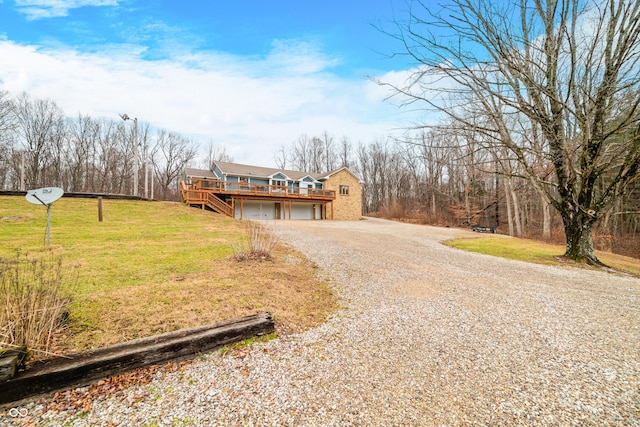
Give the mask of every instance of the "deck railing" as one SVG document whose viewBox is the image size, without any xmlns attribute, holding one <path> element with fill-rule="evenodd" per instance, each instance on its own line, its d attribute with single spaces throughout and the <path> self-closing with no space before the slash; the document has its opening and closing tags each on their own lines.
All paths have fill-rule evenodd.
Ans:
<svg viewBox="0 0 640 427">
<path fill-rule="evenodd" d="M 334 200 L 336 196 L 335 191 L 329 190 L 299 187 L 261 184 L 249 184 L 241 182 L 229 182 L 220 180 L 208 179 L 198 179 L 189 184 L 180 187 L 183 191 L 183 199 L 188 200 L 201 199 L 206 200 L 206 192 L 211 192 L 217 194 L 250 195 L 272 197 Z"/>
<path fill-rule="evenodd" d="M 188 185 L 184 181 L 180 181 L 180 191 L 183 201 L 184 201 L 190 204 L 206 204 L 206 200 L 208 192 L 200 190 L 194 190 L 190 189 Z"/>
</svg>

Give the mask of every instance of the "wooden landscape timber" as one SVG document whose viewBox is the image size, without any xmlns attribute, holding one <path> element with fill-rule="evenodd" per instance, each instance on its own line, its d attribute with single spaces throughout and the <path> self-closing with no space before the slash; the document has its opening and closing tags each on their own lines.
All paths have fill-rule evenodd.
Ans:
<svg viewBox="0 0 640 427">
<path fill-rule="evenodd" d="M 27 355 L 27 347 L 16 347 L 18 348 L 0 349 L 0 382 L 10 379 L 14 376 L 19 366 L 21 366 Z"/>
<path fill-rule="evenodd" d="M 268 335 L 274 332 L 274 323 L 270 313 L 262 313 L 224 322 L 176 331 L 101 348 L 66 357 L 58 357 L 34 363 L 11 379 L 0 384 L 0 406 L 67 388 L 83 386 L 102 379 L 135 369 L 165 362 L 183 359 L 235 342 L 256 336 Z"/>
</svg>

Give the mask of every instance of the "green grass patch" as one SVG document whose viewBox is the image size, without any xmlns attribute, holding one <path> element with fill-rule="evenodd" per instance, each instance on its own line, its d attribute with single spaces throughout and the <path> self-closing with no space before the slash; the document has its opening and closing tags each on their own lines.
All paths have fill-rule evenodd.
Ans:
<svg viewBox="0 0 640 427">
<path fill-rule="evenodd" d="M 512 238 L 498 235 L 480 237 L 455 239 L 445 242 L 448 246 L 463 250 L 510 259 L 548 265 L 566 265 L 569 261 L 563 258 L 565 247 L 527 239 Z M 596 254 L 601 261 L 612 268 L 634 274 L 640 274 L 640 260 L 610 253 L 596 251 Z"/>
<path fill-rule="evenodd" d="M 70 199 L 63 198 L 52 205 L 51 238 L 51 248 L 54 254 L 62 257 L 65 264 L 79 266 L 79 281 L 84 283 L 80 292 L 90 294 L 112 287 L 126 287 L 148 282 L 166 280 L 168 276 L 183 274 L 202 268 L 203 264 L 228 257 L 233 253 L 228 241 L 239 238 L 241 231 L 232 221 L 176 203 L 164 202 L 144 202 L 113 200 L 103 200 L 103 222 L 98 222 L 97 199 Z M 22 197 L 2 197 L 0 201 L 0 239 L 3 243 L 0 256 L 12 255 L 15 247 L 32 255 L 41 255 L 47 252 L 44 242 L 46 223 L 46 208 L 27 203 Z"/>
<path fill-rule="evenodd" d="M 640 275 L 640 260 L 630 257 L 604 252 L 596 251 L 596 255 L 597 255 L 601 262 L 613 268 L 635 274 Z"/>
<path fill-rule="evenodd" d="M 274 339 L 278 336 L 274 333 L 263 335 L 263 336 L 252 337 L 227 345 L 223 346 L 220 350 L 220 354 L 225 355 L 237 350 L 241 350 L 251 346 L 256 343 L 265 343 Z"/>
</svg>

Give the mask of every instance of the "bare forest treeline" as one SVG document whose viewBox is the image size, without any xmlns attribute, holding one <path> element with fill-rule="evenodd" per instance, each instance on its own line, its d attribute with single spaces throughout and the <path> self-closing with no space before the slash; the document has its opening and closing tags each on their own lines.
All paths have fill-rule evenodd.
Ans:
<svg viewBox="0 0 640 427">
<path fill-rule="evenodd" d="M 337 139 L 327 131 L 319 136 L 302 135 L 289 146 L 282 146 L 275 154 L 275 163 L 280 168 L 325 173 L 346 166 L 361 178 L 363 185 L 363 213 L 444 226 L 468 226 L 475 224 L 496 227 L 503 234 L 561 242 L 564 238 L 560 218 L 530 180 L 519 174 L 517 163 L 508 161 L 496 146 L 475 143 L 477 136 L 453 124 L 417 132 L 401 140 L 386 138 L 355 144 L 345 137 Z M 185 167 L 197 163 L 198 147 L 196 142 L 168 130 L 152 130 L 148 124 L 135 121 L 97 119 L 83 114 L 69 119 L 54 101 L 35 99 L 24 93 L 14 98 L 0 91 L 0 190 L 16 190 L 58 185 L 67 192 L 93 192 L 132 195 L 137 162 L 138 188 L 136 194 L 163 200 L 179 200 L 178 182 Z M 598 223 L 593 236 L 596 247 L 637 257 L 640 252 L 640 183 L 636 179 Z M 214 160 L 233 161 L 224 148 L 210 142 L 201 166 L 210 168 Z M 536 167 L 541 170 L 548 166 L 541 161 Z"/>
<path fill-rule="evenodd" d="M 274 157 L 278 168 L 322 172 L 347 167 L 361 178 L 363 190 L 363 212 L 368 215 L 441 226 L 469 227 L 474 224 L 497 228 L 498 232 L 518 237 L 532 238 L 562 244 L 564 237 L 561 219 L 529 179 L 518 176 L 517 163 L 506 161 L 502 153 L 486 144 L 474 144 L 476 136 L 450 125 L 418 132 L 401 140 L 388 138 L 355 145 L 345 137 L 338 140 L 326 132 L 319 136 L 302 135 L 290 146 L 281 146 Z M 640 256 L 640 182 L 636 180 L 596 226 L 594 233 L 595 248 L 636 257 Z M 540 163 L 539 168 L 549 167 Z"/>
<path fill-rule="evenodd" d="M 112 120 L 98 119 L 81 114 L 74 118 L 68 118 L 56 103 L 49 100 L 35 99 L 24 93 L 12 99 L 7 92 L 0 91 L 0 190 L 23 190 L 48 186 L 62 187 L 66 192 L 96 192 L 110 194 L 133 194 L 165 200 L 179 200 L 178 181 L 186 165 L 193 161 L 199 152 L 195 142 L 177 133 L 165 130 L 152 130 L 148 124 L 133 120 Z M 133 187 L 137 181 L 137 192 Z"/>
</svg>

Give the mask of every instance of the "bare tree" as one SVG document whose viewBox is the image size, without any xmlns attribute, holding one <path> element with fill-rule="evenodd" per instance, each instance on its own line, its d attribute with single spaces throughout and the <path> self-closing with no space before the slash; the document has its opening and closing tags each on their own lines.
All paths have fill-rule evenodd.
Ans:
<svg viewBox="0 0 640 427">
<path fill-rule="evenodd" d="M 388 140 L 378 140 L 368 145 L 360 144 L 357 151 L 357 173 L 364 182 L 363 187 L 364 212 L 376 212 L 385 207 L 389 207 L 392 203 L 402 180 L 398 172 L 402 167 L 399 162 L 400 158 Z"/>
<path fill-rule="evenodd" d="M 70 122 L 69 127 L 69 148 L 70 154 L 68 159 L 70 178 L 68 183 L 70 191 L 98 191 L 96 188 L 96 173 L 97 153 L 100 137 L 100 133 L 102 128 L 101 123 L 85 115 L 78 115 L 77 119 Z"/>
<path fill-rule="evenodd" d="M 325 142 L 320 138 L 316 137 L 312 137 L 310 141 L 310 160 L 308 169 L 305 170 L 315 173 L 320 173 L 324 171 L 325 165 L 325 160 L 327 156 Z"/>
<path fill-rule="evenodd" d="M 322 143 L 323 147 L 323 156 L 324 164 L 320 172 L 325 172 L 331 171 L 336 169 L 337 165 L 337 158 L 334 147 L 334 138 L 326 131 L 324 131 L 321 138 Z"/>
<path fill-rule="evenodd" d="M 352 151 L 353 151 L 351 143 L 347 137 L 343 136 L 340 142 L 339 162 L 338 167 L 345 167 L 350 168 L 353 161 L 352 158 Z"/>
<path fill-rule="evenodd" d="M 593 252 L 592 226 L 638 176 L 640 165 L 640 69 L 640 3 L 632 0 L 523 0 L 519 3 L 489 2 L 482 0 L 454 0 L 437 12 L 421 1 L 411 1 L 408 22 L 397 22 L 397 32 L 392 35 L 401 41 L 406 52 L 420 64 L 408 84 L 403 86 L 388 84 L 409 103 L 417 102 L 444 113 L 465 125 L 469 124 L 460 108 L 470 95 L 487 99 L 497 99 L 504 114 L 519 114 L 530 120 L 544 144 L 542 153 L 553 167 L 553 174 L 545 176 L 535 169 L 530 141 L 519 137 L 517 131 L 506 129 L 512 136 L 502 144 L 521 166 L 521 171 L 544 193 L 561 216 L 566 237 L 565 257 L 594 264 L 601 264 Z M 443 94 L 461 103 L 454 107 L 443 103 Z"/>
<path fill-rule="evenodd" d="M 178 193 L 177 181 L 184 168 L 197 156 L 197 148 L 192 141 L 175 133 L 163 130 L 159 130 L 157 136 L 157 142 L 151 152 L 151 161 L 153 165 L 154 174 L 159 184 L 161 194 L 164 199 L 172 199 L 177 197 Z"/>
<path fill-rule="evenodd" d="M 44 181 L 48 185 L 56 185 L 54 186 L 65 188 L 65 184 L 68 148 L 66 122 L 60 109 L 60 114 L 53 124 L 49 137 L 49 142 L 50 148 L 46 162 L 49 166 L 45 172 Z"/>
<path fill-rule="evenodd" d="M 93 191 L 98 191 L 108 193 L 117 193 L 121 194 L 125 193 L 125 182 L 130 182 L 130 168 L 127 164 L 125 128 L 124 123 L 120 122 L 109 121 L 101 124 L 98 142 L 95 167 L 97 171 L 97 182 Z"/>
<path fill-rule="evenodd" d="M 288 166 L 296 170 L 317 173 L 328 172 L 349 164 L 351 153 L 351 147 L 348 139 L 343 138 L 339 152 L 336 151 L 333 137 L 325 130 L 321 137 L 314 136 L 310 137 L 306 134 L 300 135 L 296 141 L 288 148 L 283 145 L 279 149 L 274 156 L 275 164 L 281 169 L 286 169 Z"/>
<path fill-rule="evenodd" d="M 366 145 L 359 143 L 357 150 L 356 169 L 358 174 L 363 182 L 362 187 L 362 203 L 363 213 L 367 214 L 367 213 L 375 211 L 373 198 L 374 188 L 372 180 L 372 170 L 370 156 Z M 376 200 L 380 199 L 376 196 Z"/>
<path fill-rule="evenodd" d="M 295 143 L 293 144 L 291 152 L 291 167 L 301 171 L 311 171 L 312 142 L 308 135 L 304 134 L 299 136 Z"/>
<path fill-rule="evenodd" d="M 232 162 L 233 160 L 232 156 L 226 151 L 226 147 L 214 144 L 213 139 L 208 142 L 207 150 L 206 167 L 213 171 L 214 166 L 214 162 L 218 161 L 225 162 Z"/>
<path fill-rule="evenodd" d="M 15 127 L 15 121 L 12 112 L 11 100 L 7 91 L 0 91 L 0 189 L 4 189 L 9 187 L 12 177 L 12 149 L 13 131 Z"/>
<path fill-rule="evenodd" d="M 409 140 L 412 146 L 416 146 L 417 155 L 421 161 L 423 169 L 423 181 L 418 194 L 419 201 L 427 206 L 427 213 L 431 217 L 431 221 L 437 221 L 438 212 L 445 211 L 451 196 L 444 191 L 446 187 L 445 179 L 451 177 L 451 173 L 447 169 L 452 152 L 446 140 L 447 138 L 444 132 L 431 129 L 428 132 L 422 131 L 416 137 Z"/>
<path fill-rule="evenodd" d="M 19 149 L 26 158 L 26 164 L 24 172 L 26 185 L 32 187 L 48 185 L 53 183 L 46 181 L 52 177 L 46 171 L 53 164 L 52 154 L 53 156 L 52 143 L 61 137 L 60 128 L 63 124 L 63 114 L 59 107 L 53 102 L 48 100 L 33 100 L 24 92 L 12 104 L 12 110 L 16 120 L 16 128 L 19 140 Z"/>
<path fill-rule="evenodd" d="M 276 165 L 279 169 L 286 170 L 288 165 L 289 153 L 285 145 L 281 145 L 277 152 L 274 155 L 274 160 Z"/>
</svg>

